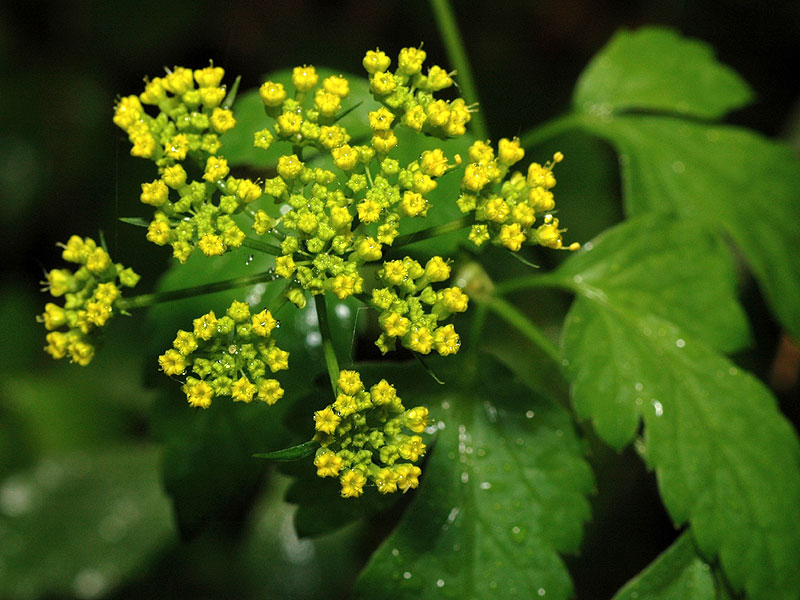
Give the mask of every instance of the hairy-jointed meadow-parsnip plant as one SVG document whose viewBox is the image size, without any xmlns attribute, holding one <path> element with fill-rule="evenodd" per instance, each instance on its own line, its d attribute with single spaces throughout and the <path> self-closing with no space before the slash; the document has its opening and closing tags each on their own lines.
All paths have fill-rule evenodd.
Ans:
<svg viewBox="0 0 800 600">
<path fill-rule="evenodd" d="M 153 214 L 123 220 L 146 228 L 147 241 L 170 248 L 177 262 L 154 295 L 122 295 L 139 280 L 134 271 L 112 261 L 104 244 L 74 235 L 64 245 L 63 259 L 77 268 L 50 270 L 45 285 L 54 298 L 43 314 L 49 354 L 88 366 L 103 329 L 112 318 L 146 306 L 159 326 L 171 323 L 165 302 L 227 291 L 225 303 L 185 321 L 157 364 L 205 417 L 231 422 L 230 399 L 274 423 L 233 433 L 213 450 L 223 455 L 258 430 L 272 436 L 256 440 L 265 459 L 311 459 L 319 477 L 338 479 L 338 486 L 308 479 L 309 462 L 300 462 L 287 498 L 300 505 L 295 522 L 301 535 L 319 534 L 384 508 L 400 493 L 420 487 L 393 533 L 374 554 L 355 587 L 358 597 L 568 598 L 573 586 L 559 554 L 577 553 L 594 483 L 582 438 L 594 434 L 618 450 L 632 443 L 656 476 L 665 507 L 683 535 L 616 598 L 717 598 L 744 591 L 751 598 L 800 598 L 800 445 L 767 388 L 723 356 L 749 343 L 748 323 L 736 297 L 737 278 L 726 237 L 738 248 L 783 324 L 796 336 L 800 331 L 800 267 L 789 249 L 800 247 L 797 160 L 789 150 L 747 131 L 713 122 L 751 97 L 747 86 L 703 45 L 660 29 L 620 33 L 587 68 L 578 83 L 571 112 L 527 135 L 492 143 L 473 118 L 478 108 L 455 93 L 454 72 L 426 64 L 423 48 L 403 48 L 394 62 L 380 49 L 365 53 L 366 79 L 306 65 L 272 75 L 257 91 L 237 96 L 238 80 L 226 88 L 222 67 L 174 68 L 116 104 L 114 121 L 129 137 L 132 155 L 154 162 L 154 179 L 141 184 L 141 199 Z M 524 164 L 525 150 L 574 128 L 606 139 L 619 152 L 627 220 L 584 244 L 565 242 L 553 192 L 561 151 L 544 161 Z M 253 479 L 169 467 L 176 456 L 166 433 L 165 480 L 183 527 L 195 528 L 207 509 L 191 486 L 215 486 L 213 502 L 251 493 Z M 535 294 L 516 304 L 505 297 L 546 286 L 576 294 L 562 329 L 559 349 L 536 324 Z M 527 357 L 479 353 L 490 312 L 538 347 Z M 370 334 L 381 354 L 413 355 L 418 361 L 352 364 L 352 344 Z M 579 250 L 546 274 L 531 269 L 536 248 Z M 492 282 L 495 262 L 514 259 L 530 274 Z M 362 307 L 374 317 L 374 336 L 358 315 Z M 328 389 L 313 387 L 313 378 L 327 370 Z M 572 386 L 568 397 L 557 382 L 559 372 Z"/>
</svg>

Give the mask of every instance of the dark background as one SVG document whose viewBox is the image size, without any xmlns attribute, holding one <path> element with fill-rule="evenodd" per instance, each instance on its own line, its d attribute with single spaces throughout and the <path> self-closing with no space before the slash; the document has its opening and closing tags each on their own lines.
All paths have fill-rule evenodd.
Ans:
<svg viewBox="0 0 800 600">
<path fill-rule="evenodd" d="M 169 261 L 169 252 L 144 242 L 141 230 L 117 222 L 116 216 L 139 216 L 139 183 L 151 177 L 150 163 L 130 158 L 127 138 L 110 122 L 115 98 L 141 91 L 143 75 L 161 75 L 164 66 L 204 67 L 210 59 L 225 68 L 229 78 L 241 74 L 243 90 L 258 86 L 266 72 L 308 62 L 360 75 L 363 51 L 378 46 L 392 56 L 402 47 L 423 43 L 430 62 L 449 65 L 427 2 L 350 1 L 346 2 L 205 2 L 141 0 L 137 2 L 6 2 L 0 5 L 0 216 L 3 269 L 0 281 L 0 330 L 4 378 L 60 376 L 41 348 L 44 334 L 33 320 L 46 300 L 36 291 L 44 269 L 60 264 L 56 243 L 75 233 L 93 236 L 103 228 L 113 256 L 144 274 L 141 291 L 149 291 Z M 713 44 L 721 60 L 736 69 L 755 89 L 756 102 L 728 120 L 798 144 L 800 128 L 798 57 L 800 46 L 800 2 L 641 1 L 501 2 L 454 2 L 489 128 L 495 138 L 515 135 L 566 110 L 575 80 L 584 66 L 618 28 L 662 24 Z M 605 597 L 648 562 L 674 535 L 659 505 L 653 484 L 632 453 L 627 453 L 608 474 L 599 473 L 600 503 L 584 546 L 598 550 L 571 564 L 581 598 Z M 756 291 L 749 289 L 747 300 L 756 331 L 757 348 L 742 360 L 767 379 L 780 335 Z M 9 436 L 0 428 L 0 475 L 25 466 L 42 453 L 21 434 Z M 187 588 L 169 564 L 181 553 L 173 548 L 141 574 L 141 581 L 162 580 L 166 590 Z M 146 436 L 146 400 L 132 408 L 125 428 Z M 0 389 L 0 422 L 12 414 L 5 384 Z M 119 593 L 133 597 L 151 588 L 135 581 Z M 216 588 L 188 569 L 199 590 Z M 124 355 L 134 373 L 140 357 Z M 602 574 L 591 568 L 595 559 L 605 561 Z M 628 544 L 631 537 L 646 539 L 642 546 Z M 778 393 L 786 401 L 797 387 Z M 131 330 L 120 340 L 136 339 Z"/>
</svg>

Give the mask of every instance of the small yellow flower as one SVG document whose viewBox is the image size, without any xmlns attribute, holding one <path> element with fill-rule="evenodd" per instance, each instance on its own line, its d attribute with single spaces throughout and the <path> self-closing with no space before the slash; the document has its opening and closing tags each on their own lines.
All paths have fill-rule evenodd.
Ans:
<svg viewBox="0 0 800 600">
<path fill-rule="evenodd" d="M 293 155 L 285 155 L 280 157 L 278 161 L 277 170 L 278 174 L 285 180 L 291 180 L 297 177 L 303 171 L 303 163 L 296 155 L 292 154 Z"/>
<path fill-rule="evenodd" d="M 348 79 L 341 75 L 336 76 L 330 76 L 324 79 L 322 83 L 323 89 L 342 98 L 346 98 L 350 92 Z"/>
<path fill-rule="evenodd" d="M 343 465 L 342 459 L 333 452 L 326 450 L 322 450 L 317 453 L 313 462 L 317 469 L 317 475 L 322 478 L 327 477 L 337 477 Z"/>
<path fill-rule="evenodd" d="M 221 157 L 209 156 L 206 162 L 203 179 L 209 182 L 214 183 L 226 177 L 230 171 L 227 160 Z"/>
<path fill-rule="evenodd" d="M 264 379 L 258 382 L 258 398 L 271 406 L 275 404 L 284 395 L 284 391 L 277 380 L 273 379 Z"/>
<path fill-rule="evenodd" d="M 378 406 L 390 404 L 397 398 L 396 389 L 383 378 L 379 383 L 372 386 L 370 393 L 373 403 Z"/>
<path fill-rule="evenodd" d="M 389 68 L 391 61 L 389 57 L 383 52 L 378 49 L 374 51 L 367 51 L 362 63 L 366 71 L 371 74 L 381 71 L 385 71 Z"/>
<path fill-rule="evenodd" d="M 206 256 L 219 256 L 225 253 L 225 246 L 221 237 L 215 234 L 209 234 L 204 235 L 199 241 L 197 245 Z"/>
<path fill-rule="evenodd" d="M 341 418 L 337 415 L 334 412 L 329 406 L 324 409 L 319 411 L 315 411 L 314 415 L 315 425 L 315 430 L 324 433 L 333 434 L 337 427 L 341 421 Z"/>
<path fill-rule="evenodd" d="M 506 247 L 512 251 L 516 252 L 520 249 L 522 244 L 526 238 L 525 233 L 523 232 L 519 223 L 514 223 L 510 225 L 503 225 L 500 230 L 499 237 L 500 242 Z"/>
<path fill-rule="evenodd" d="M 210 340 L 217 332 L 217 319 L 213 311 L 210 312 L 198 318 L 194 319 L 193 323 L 194 329 L 194 336 L 199 339 L 206 341 Z"/>
<path fill-rule="evenodd" d="M 500 163 L 506 166 L 511 166 L 523 158 L 525 153 L 521 147 L 519 138 L 514 137 L 512 141 L 505 138 L 500 139 L 498 146 L 498 159 Z"/>
<path fill-rule="evenodd" d="M 395 473 L 393 469 L 386 467 L 379 470 L 375 476 L 375 483 L 379 492 L 383 494 L 394 493 L 397 489 L 397 484 L 399 477 L 397 473 Z"/>
<path fill-rule="evenodd" d="M 275 259 L 275 272 L 280 276 L 289 279 L 295 271 L 296 267 L 292 256 L 286 255 L 288 256 L 280 256 Z"/>
<path fill-rule="evenodd" d="M 447 311 L 452 313 L 459 312 L 464 312 L 467 310 L 469 298 L 459 287 L 451 287 L 440 291 L 442 304 Z"/>
<path fill-rule="evenodd" d="M 181 375 L 186 368 L 186 364 L 184 356 L 177 350 L 173 349 L 169 349 L 162 355 L 158 359 L 159 364 L 164 373 L 170 376 L 174 376 Z"/>
<path fill-rule="evenodd" d="M 256 386 L 249 381 L 246 377 L 242 377 L 231 385 L 231 395 L 234 401 L 238 401 L 247 403 L 251 402 L 257 390 Z"/>
<path fill-rule="evenodd" d="M 343 170 L 348 171 L 353 169 L 358 162 L 359 156 L 358 150 L 346 144 L 344 144 L 331 150 L 331 155 L 336 166 Z"/>
<path fill-rule="evenodd" d="M 305 92 L 310 90 L 317 85 L 318 80 L 318 76 L 314 67 L 310 65 L 306 65 L 302 66 L 294 67 L 292 74 L 292 83 L 299 92 Z"/>
<path fill-rule="evenodd" d="M 171 188 L 177 190 L 185 185 L 187 176 L 186 172 L 180 164 L 176 164 L 164 169 L 162 178 L 164 183 Z"/>
<path fill-rule="evenodd" d="M 421 469 L 416 466 L 405 463 L 403 464 L 396 465 L 395 470 L 398 476 L 397 487 L 404 493 L 411 489 L 417 488 L 419 484 L 419 477 L 421 474 Z"/>
<path fill-rule="evenodd" d="M 184 355 L 188 355 L 198 348 L 197 338 L 193 333 L 179 329 L 173 342 L 173 347 L 179 352 Z"/>
<path fill-rule="evenodd" d="M 282 104 L 286 100 L 287 95 L 283 85 L 284 84 L 267 81 L 259 88 L 259 94 L 263 103 L 269 107 L 276 107 Z"/>
<path fill-rule="evenodd" d="M 210 120 L 212 127 L 217 133 L 221 135 L 234 128 L 236 124 L 236 120 L 230 110 L 217 107 L 213 111 Z"/>
<path fill-rule="evenodd" d="M 434 332 L 434 346 L 437 352 L 442 356 L 446 356 L 457 353 L 460 347 L 460 336 L 456 333 L 452 324 L 445 325 L 447 326 L 437 328 Z"/>
<path fill-rule="evenodd" d="M 288 360 L 290 354 L 274 345 L 268 352 L 266 356 L 266 361 L 270 369 L 273 373 L 281 370 L 285 370 L 289 368 Z"/>
<path fill-rule="evenodd" d="M 426 427 L 429 414 L 427 408 L 423 406 L 418 406 L 407 411 L 405 418 L 406 427 L 416 433 L 421 433 Z"/>
<path fill-rule="evenodd" d="M 351 370 L 341 370 L 337 382 L 337 387 L 342 392 L 349 395 L 353 395 L 363 390 L 364 388 L 359 373 Z"/>
<path fill-rule="evenodd" d="M 391 129 L 391 124 L 394 119 L 394 115 L 389 110 L 382 106 L 378 110 L 369 112 L 368 114 L 369 126 L 374 131 L 387 131 Z"/>
<path fill-rule="evenodd" d="M 425 277 L 427 277 L 430 282 L 439 282 L 447 280 L 450 276 L 451 271 L 450 267 L 442 257 L 438 256 L 434 256 L 426 263 L 425 270 Z"/>
<path fill-rule="evenodd" d="M 341 490 L 341 496 L 346 498 L 349 497 L 359 497 L 363 492 L 363 488 L 367 481 L 365 476 L 360 471 L 351 469 L 345 472 L 340 478 Z"/>
<path fill-rule="evenodd" d="M 191 406 L 203 408 L 208 408 L 212 402 L 213 394 L 213 390 L 209 384 L 202 380 L 190 379 L 182 388 L 187 397 L 187 401 Z"/>
<path fill-rule="evenodd" d="M 164 204 L 167 200 L 169 191 L 165 182 L 160 179 L 156 179 L 155 181 L 148 183 L 142 183 L 141 186 L 142 191 L 140 197 L 140 201 L 143 203 L 158 207 Z"/>
<path fill-rule="evenodd" d="M 277 325 L 277 321 L 272 315 L 269 310 L 265 309 L 259 313 L 252 316 L 252 331 L 258 335 L 263 337 L 267 337 Z"/>
</svg>

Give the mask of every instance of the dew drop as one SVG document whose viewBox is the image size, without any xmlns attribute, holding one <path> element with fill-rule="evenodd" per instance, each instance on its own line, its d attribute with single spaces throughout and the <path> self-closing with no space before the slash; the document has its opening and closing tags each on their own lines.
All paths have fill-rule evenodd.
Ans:
<svg viewBox="0 0 800 600">
<path fill-rule="evenodd" d="M 403 573 L 403 578 L 407 580 L 411 578 L 412 576 L 413 575 L 409 572 L 407 571 Z"/>
<path fill-rule="evenodd" d="M 638 392 L 642 391 L 643 387 L 643 384 L 640 382 L 636 382 L 634 386 L 635 390 Z"/>
<path fill-rule="evenodd" d="M 322 341 L 322 337 L 320 333 L 316 331 L 310 331 L 306 336 L 306 345 L 310 347 L 317 347 L 321 345 Z"/>
<path fill-rule="evenodd" d="M 469 479 L 469 475 L 468 472 L 465 471 L 461 473 L 461 482 L 464 484 L 468 483 Z"/>
<path fill-rule="evenodd" d="M 8 516 L 13 517 L 21 515 L 29 511 L 33 508 L 34 500 L 34 491 L 31 485 L 19 479 L 13 478 L 5 480 L 0 488 L 0 512 Z"/>
<path fill-rule="evenodd" d="M 491 488 L 492 487 L 490 482 L 486 481 L 479 483 L 479 485 L 480 489 L 485 490 L 487 490 Z"/>
<path fill-rule="evenodd" d="M 534 411 L 528 410 L 525 414 L 526 418 L 531 419 L 532 419 L 535 415 Z"/>
<path fill-rule="evenodd" d="M 253 261 L 254 259 L 254 255 L 252 254 L 250 254 L 245 261 L 245 266 L 249 266 Z"/>
<path fill-rule="evenodd" d="M 676 161 L 672 163 L 671 167 L 673 171 L 677 174 L 681 174 L 685 172 L 685 164 L 681 161 Z"/>
<path fill-rule="evenodd" d="M 578 284 L 582 283 L 582 276 L 579 274 L 577 274 L 573 276 L 573 279 L 574 283 Z"/>
<path fill-rule="evenodd" d="M 675 343 L 678 348 L 684 348 L 685 346 L 685 340 L 678 338 Z"/>
<path fill-rule="evenodd" d="M 450 408 L 450 405 L 448 401 L 443 401 L 441 404 L 442 409 L 447 410 Z"/>
<path fill-rule="evenodd" d="M 546 594 L 546 590 L 544 588 L 540 588 L 536 591 L 539 596 L 543 596 Z"/>
<path fill-rule="evenodd" d="M 100 597 L 107 588 L 107 581 L 105 576 L 100 572 L 94 569 L 83 569 L 74 578 L 72 586 L 74 592 L 77 597 L 83 599 L 90 599 Z"/>
<path fill-rule="evenodd" d="M 391 552 L 394 557 L 400 556 L 399 555 L 400 553 L 398 548 L 393 548 Z"/>
<path fill-rule="evenodd" d="M 343 320 L 349 318 L 351 314 L 351 309 L 345 304 L 341 303 L 336 305 L 335 310 L 336 315 L 338 318 Z"/>
<path fill-rule="evenodd" d="M 662 404 L 658 401 L 657 400 L 653 400 L 653 407 L 655 412 L 655 416 L 660 418 L 663 414 L 663 408 Z"/>
<path fill-rule="evenodd" d="M 438 579 L 436 583 L 437 587 L 441 588 L 444 587 L 445 583 L 445 582 L 442 578 Z"/>
</svg>

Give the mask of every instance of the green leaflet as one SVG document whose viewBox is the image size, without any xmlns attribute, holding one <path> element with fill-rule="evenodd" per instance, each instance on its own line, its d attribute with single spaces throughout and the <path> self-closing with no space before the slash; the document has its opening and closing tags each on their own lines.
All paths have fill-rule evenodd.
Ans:
<svg viewBox="0 0 800 600">
<path fill-rule="evenodd" d="M 583 250 L 571 256 L 555 274 L 564 284 L 603 307 L 622 312 L 627 317 L 649 317 L 653 315 L 677 324 L 686 332 L 721 350 L 729 351 L 739 349 L 749 341 L 749 330 L 745 315 L 735 296 L 735 275 L 728 251 L 719 239 L 691 223 L 676 221 L 657 215 L 648 215 L 628 222 L 609 230 L 584 246 Z M 592 418 L 595 428 L 604 440 L 618 449 L 630 443 L 637 430 L 642 410 L 640 393 L 633 384 L 623 386 L 621 378 L 636 382 L 647 354 L 639 354 L 621 338 L 616 345 L 609 335 L 609 328 L 614 329 L 614 312 L 602 312 L 597 318 L 586 321 L 574 335 L 568 328 L 564 335 L 564 351 L 567 358 L 579 347 L 602 366 L 611 362 L 615 369 L 598 368 L 596 372 L 572 372 L 574 406 L 580 415 Z M 573 317 L 578 307 L 573 307 L 570 313 Z"/>
<path fill-rule="evenodd" d="M 105 595 L 140 571 L 155 553 L 172 543 L 175 536 L 168 502 L 160 488 L 157 475 L 158 451 L 152 446 L 104 447 L 102 451 L 76 452 L 47 457 L 30 470 L 6 478 L 0 487 L 3 505 L 0 521 L 0 560 L 3 566 L 0 576 L 0 586 L 4 597 L 100 596 Z"/>
<path fill-rule="evenodd" d="M 800 246 L 800 162 L 791 149 L 743 129 L 680 119 L 680 115 L 715 119 L 751 100 L 748 87 L 729 69 L 714 59 L 711 50 L 701 43 L 662 29 L 643 29 L 636 32 L 620 32 L 589 65 L 576 85 L 573 124 L 612 143 L 620 154 L 626 212 L 631 216 L 647 211 L 667 211 L 704 224 L 708 228 L 729 234 L 740 248 L 776 314 L 796 338 L 800 335 L 800 264 L 789 250 Z M 636 115 L 633 111 L 662 111 L 676 116 Z"/>
<path fill-rule="evenodd" d="M 800 553 L 800 449 L 795 432 L 778 411 L 773 397 L 758 380 L 737 368 L 705 343 L 704 331 L 688 328 L 680 301 L 670 314 L 671 285 L 677 285 L 691 258 L 665 255 L 658 278 L 664 281 L 665 314 L 627 301 L 615 288 L 615 279 L 602 277 L 607 259 L 606 245 L 621 246 L 627 236 L 636 245 L 636 228 L 642 221 L 633 220 L 601 236 L 596 245 L 566 263 L 559 275 L 572 275 L 571 283 L 580 296 L 570 311 L 563 334 L 563 355 L 567 363 L 566 373 L 572 381 L 575 406 L 580 413 L 593 419 L 601 437 L 618 447 L 634 433 L 641 413 L 645 426 L 643 448 L 647 462 L 655 469 L 662 498 L 673 520 L 679 525 L 689 521 L 700 551 L 709 558 L 718 555 L 733 587 L 746 589 L 753 598 L 795 598 L 800 591 L 800 575 L 794 561 Z M 617 251 L 616 281 L 626 281 L 628 270 L 638 271 L 640 259 L 635 252 Z M 675 233 L 665 226 L 659 233 L 648 227 L 653 248 L 670 247 L 667 238 Z M 686 296 L 702 298 L 702 290 L 688 277 Z M 630 277 L 630 292 L 635 298 L 637 279 Z M 644 290 L 658 291 L 652 282 L 643 281 Z M 700 307 L 696 318 L 704 321 Z M 583 281 L 575 285 L 576 275 Z"/>
<path fill-rule="evenodd" d="M 602 121 L 583 119 L 584 127 L 614 143 L 620 154 L 624 183 L 626 210 L 630 216 L 649 211 L 671 211 L 685 218 L 701 223 L 707 228 L 729 234 L 742 252 L 778 316 L 792 333 L 800 335 L 800 263 L 791 250 L 800 247 L 800 164 L 792 150 L 744 129 L 726 126 L 711 126 L 669 117 L 624 116 Z"/>
<path fill-rule="evenodd" d="M 569 598 L 572 591 L 570 577 L 558 554 L 577 552 L 583 523 L 590 514 L 585 495 L 591 491 L 594 481 L 568 416 L 561 408 L 530 393 L 488 357 L 482 357 L 479 381 L 473 381 L 464 367 L 448 376 L 449 385 L 428 399 L 433 412 L 443 425 L 425 468 L 421 486 L 396 530 L 373 555 L 356 586 L 356 598 L 533 598 L 546 592 L 548 598 Z"/>
<path fill-rule="evenodd" d="M 675 542 L 640 573 L 630 581 L 614 596 L 613 600 L 716 600 L 714 580 L 710 567 L 702 559 L 698 557 L 690 533 L 684 533 Z"/>
<path fill-rule="evenodd" d="M 682 37 L 677 32 L 661 28 L 643 28 L 636 31 L 620 30 L 611 40 L 589 63 L 577 82 L 573 98 L 574 109 L 592 114 L 619 113 L 630 109 L 671 112 L 707 118 L 718 118 L 732 110 L 750 104 L 752 93 L 748 85 L 735 71 L 715 60 L 713 49 L 703 42 Z"/>
</svg>

